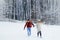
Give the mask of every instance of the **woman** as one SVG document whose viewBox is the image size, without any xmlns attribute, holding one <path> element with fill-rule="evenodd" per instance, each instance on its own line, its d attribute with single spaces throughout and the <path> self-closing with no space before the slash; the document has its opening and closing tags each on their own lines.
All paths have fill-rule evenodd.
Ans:
<svg viewBox="0 0 60 40">
<path fill-rule="evenodd" d="M 37 28 L 37 36 L 43 37 L 42 36 L 41 29 L 42 21 L 43 20 L 37 20 L 36 26 Z"/>
</svg>

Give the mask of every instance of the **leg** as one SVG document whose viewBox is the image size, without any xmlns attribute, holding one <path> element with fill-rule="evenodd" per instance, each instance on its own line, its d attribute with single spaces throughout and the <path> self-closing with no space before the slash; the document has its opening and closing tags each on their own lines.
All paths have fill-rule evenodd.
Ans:
<svg viewBox="0 0 60 40">
<path fill-rule="evenodd" d="M 29 28 L 29 37 L 31 34 L 31 28 Z"/>
<path fill-rule="evenodd" d="M 28 37 L 29 36 L 31 35 L 31 28 L 27 28 Z"/>
<path fill-rule="evenodd" d="M 39 36 L 39 32 L 37 32 L 37 36 Z"/>
<path fill-rule="evenodd" d="M 39 31 L 40 37 L 42 37 L 41 31 Z"/>
</svg>

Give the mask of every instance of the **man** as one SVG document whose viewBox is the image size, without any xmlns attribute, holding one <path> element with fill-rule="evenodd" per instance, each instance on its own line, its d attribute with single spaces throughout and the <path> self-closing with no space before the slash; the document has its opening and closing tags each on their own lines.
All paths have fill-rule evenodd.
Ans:
<svg viewBox="0 0 60 40">
<path fill-rule="evenodd" d="M 31 34 L 31 27 L 33 26 L 34 28 L 34 25 L 31 20 L 28 19 L 24 27 L 24 30 L 26 26 L 27 28 L 27 33 L 29 37 Z"/>
</svg>

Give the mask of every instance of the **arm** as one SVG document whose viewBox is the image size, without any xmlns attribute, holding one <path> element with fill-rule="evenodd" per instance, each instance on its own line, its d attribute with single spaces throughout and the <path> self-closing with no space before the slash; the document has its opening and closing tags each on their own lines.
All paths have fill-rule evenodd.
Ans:
<svg viewBox="0 0 60 40">
<path fill-rule="evenodd" d="M 32 24 L 34 28 L 34 24 L 32 22 Z"/>
<path fill-rule="evenodd" d="M 27 25 L 27 21 L 24 27 L 24 30 Z"/>
</svg>

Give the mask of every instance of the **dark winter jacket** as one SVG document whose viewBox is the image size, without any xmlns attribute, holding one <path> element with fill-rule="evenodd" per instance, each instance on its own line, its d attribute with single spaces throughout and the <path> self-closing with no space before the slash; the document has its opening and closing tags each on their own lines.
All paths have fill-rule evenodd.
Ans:
<svg viewBox="0 0 60 40">
<path fill-rule="evenodd" d="M 24 27 L 30 28 L 35 25 L 33 23 L 29 21 L 28 23 L 27 21 Z"/>
</svg>

